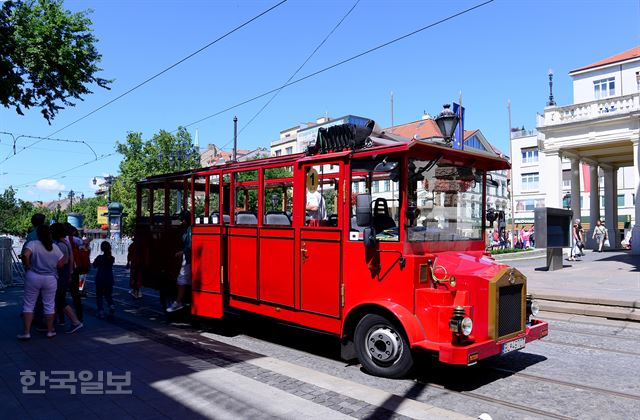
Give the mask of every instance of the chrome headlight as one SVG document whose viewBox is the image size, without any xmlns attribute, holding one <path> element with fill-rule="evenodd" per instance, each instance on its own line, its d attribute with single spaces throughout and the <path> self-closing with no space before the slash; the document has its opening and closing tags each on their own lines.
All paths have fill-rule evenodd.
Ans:
<svg viewBox="0 0 640 420">
<path fill-rule="evenodd" d="M 468 317 L 464 317 L 460 323 L 460 327 L 459 330 L 463 335 L 467 336 L 471 334 L 473 326 L 473 321 Z"/>
<path fill-rule="evenodd" d="M 536 301 L 532 301 L 531 304 L 531 313 L 534 317 L 538 315 L 540 308 L 539 303 Z"/>
</svg>

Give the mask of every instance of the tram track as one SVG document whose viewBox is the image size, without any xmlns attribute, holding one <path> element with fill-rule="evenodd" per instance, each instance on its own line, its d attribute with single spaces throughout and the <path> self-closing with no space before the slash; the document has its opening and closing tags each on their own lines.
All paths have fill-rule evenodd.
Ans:
<svg viewBox="0 0 640 420">
<path fill-rule="evenodd" d="M 548 383 L 593 392 L 609 396 L 630 399 L 636 401 L 640 401 L 640 395 L 627 393 L 583 384 L 579 384 L 567 381 L 544 377 L 542 376 L 516 371 L 504 368 L 491 367 L 490 370 L 534 381 Z"/>
<path fill-rule="evenodd" d="M 573 417 L 567 416 L 557 413 L 482 394 L 474 391 L 457 390 L 453 390 L 448 386 L 441 384 L 418 380 L 417 382 L 425 386 L 425 387 L 442 391 L 449 395 L 460 395 L 466 398 L 491 404 L 496 406 L 508 408 L 523 413 L 557 419 L 573 419 Z M 613 397 L 636 401 L 640 401 L 640 395 L 633 394 L 581 384 L 512 370 L 504 368 L 490 367 L 488 369 L 498 373 L 502 376 L 506 375 L 520 378 L 536 382 L 542 382 L 564 387 L 586 391 L 608 396 Z M 141 307 L 133 302 L 126 299 L 114 298 L 116 302 L 124 307 L 128 307 L 132 308 L 156 315 L 165 315 L 164 311 L 161 311 L 145 305 Z M 625 354 L 636 356 L 640 356 L 638 353 L 619 351 L 575 344 L 552 341 L 548 340 L 544 341 L 554 344 Z M 117 286 L 113 288 L 128 292 L 128 288 Z M 157 299 L 157 296 L 147 294 L 148 297 Z M 586 336 L 590 333 L 584 333 Z"/>
<path fill-rule="evenodd" d="M 572 417 L 564 416 L 560 414 L 500 399 L 470 391 L 458 391 L 450 389 L 444 385 L 428 382 L 416 381 L 428 388 L 435 389 L 442 391 L 449 395 L 461 395 L 466 398 L 487 403 L 501 407 L 507 407 L 514 410 L 531 415 L 543 416 L 549 418 L 564 420 L 572 419 Z M 165 315 L 162 311 L 147 307 L 140 308 L 132 302 L 114 298 L 115 301 L 124 306 L 136 308 L 159 315 Z M 124 288 L 118 287 L 122 290 L 129 290 Z M 248 337 L 253 340 L 258 340 L 252 337 Z"/>
<path fill-rule="evenodd" d="M 573 347 L 597 351 L 601 351 L 611 353 L 640 357 L 640 353 L 627 351 L 623 350 L 603 348 L 601 347 L 592 346 L 584 344 L 580 344 L 564 342 L 545 338 L 544 342 L 547 343 L 559 345 L 564 346 Z"/>
<path fill-rule="evenodd" d="M 616 339 L 620 340 L 636 342 L 640 343 L 640 336 L 634 337 L 622 337 L 618 335 L 607 334 L 592 332 L 578 332 L 570 329 L 558 328 L 550 325 L 549 330 L 551 332 L 559 332 L 568 333 L 585 336 L 591 336 L 604 338 L 611 339 Z M 588 324 L 591 325 L 596 325 L 594 324 Z"/>
</svg>

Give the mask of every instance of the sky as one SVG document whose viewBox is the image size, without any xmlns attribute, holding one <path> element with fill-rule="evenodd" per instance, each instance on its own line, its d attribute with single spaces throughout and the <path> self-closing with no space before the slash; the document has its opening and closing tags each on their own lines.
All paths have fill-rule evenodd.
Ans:
<svg viewBox="0 0 640 420">
<path fill-rule="evenodd" d="M 233 116 L 239 117 L 239 149 L 267 148 L 281 130 L 325 116 L 336 118 L 348 114 L 372 118 L 382 127 L 391 126 L 390 93 L 394 96 L 394 124 L 402 124 L 420 119 L 425 111 L 435 117 L 442 109 L 442 105 L 462 98 L 466 111 L 465 129 L 480 129 L 488 140 L 508 154 L 509 123 L 507 103 L 511 101 L 512 127 L 535 128 L 536 114 L 542 112 L 548 98 L 548 70 L 555 72 L 553 93 L 559 106 L 572 104 L 572 83 L 567 72 L 640 45 L 640 0 L 579 1 L 575 0 L 499 0 L 284 89 L 250 125 L 243 127 L 268 100 L 268 96 L 190 126 L 189 124 L 284 84 L 357 0 L 289 0 L 272 11 L 119 100 L 52 136 L 77 142 L 44 141 L 20 151 L 35 140 L 23 137 L 17 140 L 18 153 L 14 156 L 12 136 L 0 133 L 0 192 L 13 185 L 21 199 L 48 201 L 73 190 L 90 198 L 95 190 L 92 179 L 117 173 L 121 156 L 115 153 L 116 141 L 124 142 L 128 132 L 141 132 L 145 140 L 162 130 L 172 131 L 184 125 L 204 148 L 209 142 L 230 149 L 233 136 Z M 114 80 L 110 90 L 92 87 L 94 93 L 59 113 L 50 126 L 35 107 L 21 116 L 9 108 L 0 108 L 0 131 L 21 135 L 46 137 L 75 121 L 277 3 L 280 0 L 256 1 L 66 0 L 64 6 L 73 11 L 92 9 L 90 16 L 102 58 L 100 77 Z M 296 76 L 302 77 L 483 2 L 479 0 L 440 1 L 362 0 Z"/>
</svg>

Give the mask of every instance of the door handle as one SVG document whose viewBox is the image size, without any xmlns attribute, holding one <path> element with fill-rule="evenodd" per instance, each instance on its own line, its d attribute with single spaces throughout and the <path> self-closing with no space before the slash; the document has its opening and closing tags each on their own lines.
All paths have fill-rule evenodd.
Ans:
<svg viewBox="0 0 640 420">
<path fill-rule="evenodd" d="M 305 260 L 309 258 L 306 253 L 307 253 L 306 243 L 302 243 L 301 249 L 300 249 L 303 260 Z"/>
</svg>

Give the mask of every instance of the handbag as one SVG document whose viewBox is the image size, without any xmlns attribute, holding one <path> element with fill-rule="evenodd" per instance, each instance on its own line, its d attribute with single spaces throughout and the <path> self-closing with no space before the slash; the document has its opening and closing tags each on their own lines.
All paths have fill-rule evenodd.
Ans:
<svg viewBox="0 0 640 420">
<path fill-rule="evenodd" d="M 604 246 L 609 247 L 610 247 L 610 243 L 609 239 L 605 239 L 604 244 Z"/>
</svg>

